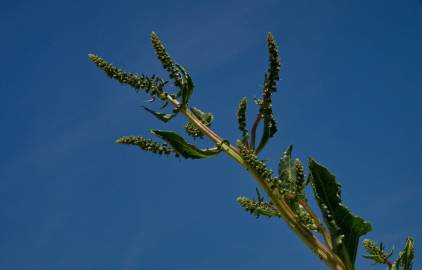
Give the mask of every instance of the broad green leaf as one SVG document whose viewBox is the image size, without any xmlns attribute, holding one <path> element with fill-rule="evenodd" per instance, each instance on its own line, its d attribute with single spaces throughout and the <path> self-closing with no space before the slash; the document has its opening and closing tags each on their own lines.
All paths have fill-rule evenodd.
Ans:
<svg viewBox="0 0 422 270">
<path fill-rule="evenodd" d="M 324 220 L 329 228 L 334 244 L 334 251 L 343 261 L 346 265 L 347 269 L 353 270 L 359 241 L 359 237 L 371 231 L 371 225 L 361 218 L 352 214 L 344 205 L 341 200 L 341 187 L 336 181 L 335 176 L 330 173 L 328 169 L 319 164 L 311 158 L 309 159 L 310 179 L 316 200 L 322 212 Z"/>
<path fill-rule="evenodd" d="M 143 107 L 146 111 L 151 113 L 152 114 L 160 120 L 164 122 L 168 122 L 169 121 L 177 115 L 177 113 L 167 114 L 155 111 L 152 110 L 146 107 Z"/>
<path fill-rule="evenodd" d="M 218 154 L 222 151 L 222 147 L 217 147 L 205 149 L 200 149 L 193 145 L 186 142 L 183 137 L 174 132 L 170 131 L 156 130 L 151 130 L 151 133 L 157 136 L 166 141 L 173 147 L 176 152 L 185 158 L 197 159 L 204 158 L 208 158 L 214 156 Z"/>
</svg>

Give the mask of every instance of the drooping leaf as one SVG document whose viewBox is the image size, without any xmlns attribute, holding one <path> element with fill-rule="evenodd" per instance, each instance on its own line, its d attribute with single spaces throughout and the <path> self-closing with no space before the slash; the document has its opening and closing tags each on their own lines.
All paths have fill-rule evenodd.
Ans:
<svg viewBox="0 0 422 270">
<path fill-rule="evenodd" d="M 205 149 L 200 149 L 193 145 L 186 142 L 183 137 L 174 132 L 170 131 L 156 130 L 151 130 L 151 133 L 155 135 L 168 142 L 178 154 L 185 158 L 197 159 L 204 158 L 208 158 L 214 156 L 218 154 L 222 151 L 222 147 L 217 147 Z"/>
<path fill-rule="evenodd" d="M 371 231 L 371 225 L 361 218 L 352 214 L 344 205 L 341 200 L 341 187 L 336 181 L 335 176 L 330 173 L 328 169 L 319 164 L 311 158 L 309 159 L 310 179 L 316 200 L 321 210 L 325 222 L 330 231 L 331 237 L 333 239 L 334 251 L 343 261 L 346 265 L 347 268 L 353 270 L 360 236 L 361 236 Z"/>
<path fill-rule="evenodd" d="M 175 113 L 167 114 L 156 111 L 154 111 L 148 108 L 143 106 L 143 107 L 146 111 L 150 113 L 156 117 L 160 120 L 164 122 L 167 122 L 174 118 L 177 114 L 178 113 Z"/>
</svg>

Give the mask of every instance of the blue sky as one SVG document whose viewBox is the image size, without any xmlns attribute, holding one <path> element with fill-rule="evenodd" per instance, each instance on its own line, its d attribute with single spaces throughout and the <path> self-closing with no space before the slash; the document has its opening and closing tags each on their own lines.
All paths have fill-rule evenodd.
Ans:
<svg viewBox="0 0 422 270">
<path fill-rule="evenodd" d="M 279 89 L 273 99 L 280 131 L 262 155 L 273 168 L 287 144 L 294 144 L 294 155 L 304 160 L 310 155 L 329 167 L 343 185 L 343 199 L 349 208 L 372 223 L 373 231 L 367 236 L 401 248 L 407 234 L 416 238 L 417 256 L 415 270 L 419 265 L 418 245 L 422 240 L 422 220 L 418 206 L 422 205 L 420 166 L 422 149 L 422 93 L 422 6 L 419 0 L 327 1 L 219 1 L 69 1 L 15 1 L 3 4 L 0 13 L 1 80 L 0 119 L 2 126 L 0 145 L 0 269 L 14 270 L 85 269 L 125 270 L 140 269 L 326 269 L 290 231 L 282 220 L 252 218 L 236 204 L 235 198 L 240 195 L 253 196 L 256 184 L 246 172 L 226 156 L 205 160 L 188 161 L 154 156 L 131 147 L 116 145 L 113 140 L 125 135 L 149 136 L 148 130 L 154 128 L 181 130 L 185 120 L 178 118 L 166 127 L 140 108 L 146 98 L 109 79 L 88 61 L 87 53 L 96 53 L 128 71 L 165 75 L 154 55 L 149 40 L 150 31 L 156 31 L 176 60 L 190 71 L 196 85 L 191 103 L 215 114 L 214 129 L 232 142 L 241 135 L 237 132 L 235 112 L 240 98 L 259 96 L 267 62 L 266 33 L 271 30 L 278 42 L 283 64 Z M 382 269 L 358 257 L 357 269 Z M 250 120 L 256 112 L 249 110 Z"/>
</svg>

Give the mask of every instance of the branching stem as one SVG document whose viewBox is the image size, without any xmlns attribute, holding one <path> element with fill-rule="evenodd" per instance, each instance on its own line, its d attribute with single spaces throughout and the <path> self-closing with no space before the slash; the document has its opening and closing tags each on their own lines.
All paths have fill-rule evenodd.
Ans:
<svg viewBox="0 0 422 270">
<path fill-rule="evenodd" d="M 225 152 L 253 175 L 268 195 L 281 215 L 286 220 L 287 224 L 304 243 L 332 270 L 347 270 L 342 261 L 330 248 L 326 246 L 305 227 L 299 223 L 295 214 L 284 199 L 279 196 L 280 192 L 276 189 L 271 189 L 266 180 L 261 177 L 259 173 L 252 168 L 249 168 L 242 158 L 238 148 L 228 143 L 224 143 L 224 139 L 217 134 L 204 124 L 186 107 L 179 110 L 207 136 L 215 143 L 221 146 Z M 179 109 L 181 104 L 177 99 L 167 95 L 167 100 Z M 259 122 L 260 116 L 258 114 L 258 119 L 254 122 Z M 255 135 L 253 131 L 252 136 Z"/>
</svg>

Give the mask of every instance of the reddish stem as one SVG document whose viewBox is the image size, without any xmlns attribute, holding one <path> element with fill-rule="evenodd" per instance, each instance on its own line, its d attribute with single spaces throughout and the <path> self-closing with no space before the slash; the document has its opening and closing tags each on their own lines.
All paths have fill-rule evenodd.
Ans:
<svg viewBox="0 0 422 270">
<path fill-rule="evenodd" d="M 261 114 L 258 112 L 257 116 L 252 127 L 251 132 L 251 138 L 250 147 L 251 149 L 255 149 L 256 132 L 258 125 L 261 119 Z"/>
</svg>

